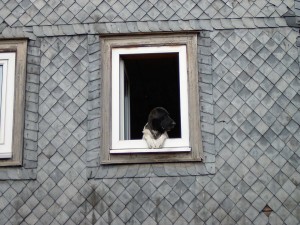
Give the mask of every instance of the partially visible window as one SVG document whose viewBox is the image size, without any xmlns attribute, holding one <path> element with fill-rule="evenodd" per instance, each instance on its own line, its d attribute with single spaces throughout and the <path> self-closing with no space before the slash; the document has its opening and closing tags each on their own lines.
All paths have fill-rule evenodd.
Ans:
<svg viewBox="0 0 300 225">
<path fill-rule="evenodd" d="M 0 158 L 12 158 L 12 138 L 13 134 L 12 132 L 14 105 L 13 106 L 14 98 L 14 92 L 15 86 L 14 88 L 15 74 L 15 61 L 16 53 L 0 53 Z"/>
<path fill-rule="evenodd" d="M 201 139 L 197 57 L 197 34 L 166 34 L 164 35 L 147 35 L 133 36 L 103 37 L 101 42 L 103 74 L 102 91 L 102 130 L 101 163 L 133 163 L 158 162 L 200 161 L 202 157 L 202 143 Z M 158 106 L 166 108 L 176 123 L 176 128 L 169 132 L 169 136 L 161 149 L 149 149 L 146 142 L 142 138 L 142 131 L 147 121 L 148 115 L 153 108 Z"/>
<path fill-rule="evenodd" d="M 23 138 L 24 118 L 25 87 L 26 67 L 27 40 L 0 40 L 0 166 L 7 166 L 22 165 Z"/>
</svg>

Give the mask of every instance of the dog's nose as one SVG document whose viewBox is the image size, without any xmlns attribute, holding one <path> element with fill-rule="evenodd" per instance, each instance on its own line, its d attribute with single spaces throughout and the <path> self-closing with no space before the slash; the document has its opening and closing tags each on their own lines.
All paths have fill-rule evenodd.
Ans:
<svg viewBox="0 0 300 225">
<path fill-rule="evenodd" d="M 175 121 L 173 121 L 172 124 L 174 127 L 176 125 Z"/>
</svg>

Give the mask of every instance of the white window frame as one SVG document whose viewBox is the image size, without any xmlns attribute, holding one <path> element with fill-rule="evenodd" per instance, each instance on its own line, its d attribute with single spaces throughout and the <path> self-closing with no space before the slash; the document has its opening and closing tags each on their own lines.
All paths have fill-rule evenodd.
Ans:
<svg viewBox="0 0 300 225">
<path fill-rule="evenodd" d="M 189 135 L 188 104 L 187 66 L 186 47 L 185 45 L 180 45 L 178 46 L 154 46 L 146 47 L 124 48 L 116 48 L 112 49 L 112 148 L 109 153 L 132 153 L 155 152 L 176 152 L 180 151 L 185 152 L 190 151 Z M 178 53 L 179 57 L 179 70 L 180 92 L 181 138 L 170 138 L 165 141 L 163 148 L 159 149 L 149 149 L 145 140 L 124 140 L 122 133 L 124 133 L 124 119 L 124 91 L 122 87 L 124 87 L 124 71 L 122 59 L 122 55 L 152 54 L 153 53 Z"/>
<path fill-rule="evenodd" d="M 16 53 L 0 53 L 0 65 L 3 68 L 1 90 L 1 107 L 0 112 L 1 110 L 0 121 L 0 158 L 11 158 L 12 156 L 13 125 L 14 105 L 15 80 L 15 67 Z"/>
</svg>

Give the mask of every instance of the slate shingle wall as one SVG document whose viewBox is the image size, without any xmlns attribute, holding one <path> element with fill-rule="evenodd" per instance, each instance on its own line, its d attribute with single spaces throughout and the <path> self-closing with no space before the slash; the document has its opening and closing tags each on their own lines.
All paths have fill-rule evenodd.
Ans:
<svg viewBox="0 0 300 225">
<path fill-rule="evenodd" d="M 16 168 L 0 168 L 0 224 L 176 224 L 180 225 L 189 224 L 287 224 L 294 225 L 300 223 L 300 98 L 299 49 L 296 45 L 299 31 L 289 28 L 281 16 L 296 5 L 296 13 L 298 1 L 243 1 L 238 0 L 210 1 L 61 1 L 0 1 L 0 38 L 29 37 L 26 92 L 24 166 Z M 101 65 L 100 59 L 99 33 L 106 34 L 169 31 L 180 31 L 196 30 L 200 33 L 198 41 L 200 84 L 202 133 L 205 147 L 206 163 L 194 164 L 168 164 L 133 166 L 99 166 L 98 149 L 101 145 L 100 124 Z M 273 211 L 268 218 L 262 211 L 267 204 Z"/>
<path fill-rule="evenodd" d="M 91 63 L 88 42 L 96 39 L 92 36 L 45 38 L 41 40 L 41 67 L 39 93 L 39 147 L 37 179 L 32 181 L 1 181 L 1 221 L 5 224 L 194 224 L 291 224 L 299 223 L 299 177 L 299 80 L 297 63 L 296 32 L 289 28 L 284 29 L 223 31 L 210 33 L 211 43 L 213 77 L 214 120 L 216 140 L 216 174 L 203 176 L 186 176 L 187 174 L 163 177 L 157 177 L 87 180 L 86 162 L 88 103 L 87 105 L 89 79 L 88 68 Z M 268 219 L 261 211 L 267 203 L 274 211 Z M 284 66 L 277 66 L 284 61 Z"/>
<path fill-rule="evenodd" d="M 288 0 L 283 1 L 275 0 L 246 1 L 234 0 L 220 0 L 210 1 L 206 0 L 198 1 L 188 0 L 178 1 L 166 0 L 168 1 L 158 0 L 147 1 L 143 0 L 130 1 L 126 0 L 116 1 L 117 0 L 109 1 L 100 0 L 88 1 L 84 0 L 72 1 L 62 1 L 56 0 L 46 1 L 38 0 L 34 1 L 24 0 L 19 3 L 17 1 L 9 0 L 0 3 L 0 21 L 11 27 L 33 26 L 40 25 L 54 25 L 71 24 L 116 22 L 153 21 L 169 21 L 201 19 L 201 20 L 225 18 L 272 17 L 280 17 L 287 12 L 288 8 L 294 9 L 294 0 Z"/>
</svg>

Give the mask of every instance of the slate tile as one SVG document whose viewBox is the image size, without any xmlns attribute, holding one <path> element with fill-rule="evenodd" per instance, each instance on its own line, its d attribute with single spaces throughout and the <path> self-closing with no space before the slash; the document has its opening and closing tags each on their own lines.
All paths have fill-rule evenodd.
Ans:
<svg viewBox="0 0 300 225">
<path fill-rule="evenodd" d="M 238 184 L 241 180 L 241 179 L 238 175 L 237 173 L 232 173 L 228 179 L 229 182 L 234 186 Z"/>
<path fill-rule="evenodd" d="M 185 221 L 181 221 L 177 220 L 176 223 L 179 224 L 185 224 L 183 223 L 187 224 L 194 218 L 195 214 L 190 208 L 187 208 L 185 212 L 182 214 L 183 218 L 184 220 L 185 218 Z"/>
<path fill-rule="evenodd" d="M 38 222 L 38 218 L 33 214 L 31 214 L 24 220 L 29 224 L 36 224 Z M 1 221 L 3 221 L 2 219 Z M 5 223 L 5 220 L 4 221 Z"/>
<path fill-rule="evenodd" d="M 213 213 L 214 217 L 218 219 L 220 221 L 221 221 L 226 217 L 226 213 L 221 207 L 219 208 Z"/>
<path fill-rule="evenodd" d="M 202 208 L 198 214 L 197 214 L 202 221 L 205 221 L 209 219 L 211 215 L 211 211 L 210 213 L 206 208 Z"/>
<path fill-rule="evenodd" d="M 297 218 L 293 216 L 290 216 L 285 220 L 287 224 L 291 224 L 299 222 L 298 221 L 298 219 Z"/>
<path fill-rule="evenodd" d="M 218 190 L 213 194 L 212 198 L 217 202 L 220 204 L 222 201 L 223 203 L 224 198 L 225 200 L 227 196 L 222 192 L 224 191 L 221 191 L 220 189 Z"/>
<path fill-rule="evenodd" d="M 136 214 L 135 214 L 137 218 L 139 221 L 140 222 L 144 221 L 147 217 L 148 216 L 146 212 L 146 211 L 141 208 L 137 210 Z"/>
<path fill-rule="evenodd" d="M 4 216 L 0 216 L 3 220 L 4 218 L 4 221 L 8 219 L 5 218 L 11 218 L 16 212 L 16 211 L 13 207 L 12 205 L 9 205 L 6 207 L 5 208 L 2 212 L 4 213 L 0 213 Z"/>
<path fill-rule="evenodd" d="M 129 221 L 132 216 L 132 214 L 126 207 L 119 215 L 119 216 L 122 221 L 123 222 L 125 223 Z"/>
<path fill-rule="evenodd" d="M 289 194 L 290 194 L 294 191 L 296 187 L 295 184 L 293 184 L 290 180 L 286 180 L 288 181 L 283 185 L 283 189 Z"/>
</svg>

